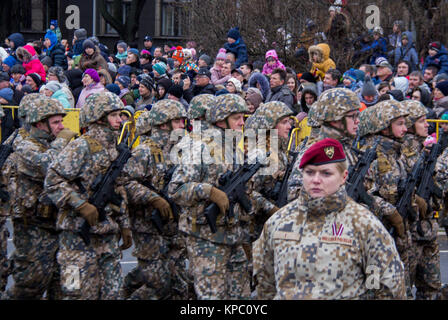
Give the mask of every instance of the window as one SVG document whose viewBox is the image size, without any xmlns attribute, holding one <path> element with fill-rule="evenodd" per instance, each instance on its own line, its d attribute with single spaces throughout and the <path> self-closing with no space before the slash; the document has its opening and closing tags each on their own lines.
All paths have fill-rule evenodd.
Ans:
<svg viewBox="0 0 448 320">
<path fill-rule="evenodd" d="M 104 25 L 105 34 L 119 35 L 118 34 L 118 32 L 109 24 L 103 19 Z M 123 2 L 123 14 L 122 21 L 123 25 L 126 21 L 126 18 L 127 14 L 130 10 L 131 4 L 130 2 Z M 106 4 L 106 7 L 108 12 L 112 12 L 112 1 L 108 1 Z"/>
<path fill-rule="evenodd" d="M 161 36 L 167 36 L 178 37 L 182 36 L 186 33 L 187 13 L 184 7 L 188 0 L 162 0 L 162 7 Z"/>
<path fill-rule="evenodd" d="M 44 0 L 22 0 L 20 9 L 21 11 L 21 30 L 36 31 L 43 31 L 44 27 Z"/>
</svg>

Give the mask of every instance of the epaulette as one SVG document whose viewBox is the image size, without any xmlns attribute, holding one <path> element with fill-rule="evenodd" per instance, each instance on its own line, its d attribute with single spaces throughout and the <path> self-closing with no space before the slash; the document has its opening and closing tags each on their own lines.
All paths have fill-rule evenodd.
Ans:
<svg viewBox="0 0 448 320">
<path fill-rule="evenodd" d="M 146 139 L 143 144 L 149 147 L 150 148 L 152 157 L 155 164 L 162 163 L 164 162 L 164 159 L 163 152 L 159 145 L 152 140 L 150 139 Z"/>
<path fill-rule="evenodd" d="M 84 139 L 88 144 L 91 153 L 97 153 L 103 150 L 103 148 L 100 142 L 94 138 L 88 135 L 82 135 L 80 138 Z"/>
<path fill-rule="evenodd" d="M 385 173 L 390 171 L 392 167 L 391 166 L 390 162 L 387 159 L 385 155 L 381 151 L 377 151 L 377 157 L 378 169 L 380 173 Z"/>
</svg>

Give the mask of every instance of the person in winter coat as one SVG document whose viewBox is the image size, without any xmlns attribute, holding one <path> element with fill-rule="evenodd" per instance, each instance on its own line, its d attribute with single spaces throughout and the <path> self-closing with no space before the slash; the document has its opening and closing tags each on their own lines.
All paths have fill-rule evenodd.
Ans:
<svg viewBox="0 0 448 320">
<path fill-rule="evenodd" d="M 227 34 L 227 43 L 225 43 L 224 48 L 228 52 L 234 53 L 236 59 L 235 64 L 235 68 L 239 68 L 243 62 L 248 62 L 247 48 L 241 36 L 239 31 L 239 27 L 236 27 L 229 30 Z"/>
<path fill-rule="evenodd" d="M 360 111 L 364 110 L 368 107 L 375 105 L 378 101 L 379 96 L 377 91 L 370 77 L 366 75 L 365 81 L 362 88 L 358 93 L 358 97 L 361 103 L 361 106 Z"/>
<path fill-rule="evenodd" d="M 84 50 L 83 49 L 83 43 L 87 38 L 87 30 L 83 28 L 79 29 L 78 29 L 74 32 L 74 36 L 72 44 L 73 44 L 72 50 L 69 52 L 68 56 L 72 57 L 72 68 L 74 68 L 78 66 L 79 65 L 79 61 Z"/>
<path fill-rule="evenodd" d="M 423 75 L 425 73 L 425 69 L 430 65 L 437 66 L 439 70 L 437 74 L 448 73 L 448 53 L 446 49 L 440 42 L 436 41 L 429 44 L 428 54 L 430 54 L 426 57 L 422 71 Z"/>
<path fill-rule="evenodd" d="M 380 57 L 384 57 L 387 58 L 387 41 L 383 36 L 383 29 L 380 27 L 375 27 L 373 31 L 373 36 L 374 40 L 372 44 L 368 46 L 367 46 L 360 50 L 361 53 L 367 53 L 367 52 L 371 53 L 370 64 L 375 64 L 376 59 Z"/>
<path fill-rule="evenodd" d="M 9 43 L 9 46 L 11 50 L 11 55 L 15 57 L 17 60 L 16 51 L 18 48 L 23 46 L 27 44 L 26 43 L 22 34 L 20 33 L 14 33 L 9 36 L 8 37 L 7 39 Z"/>
<path fill-rule="evenodd" d="M 120 92 L 119 96 L 125 106 L 132 105 L 134 105 L 134 97 L 133 95 L 129 89 L 130 83 L 131 81 L 129 77 L 125 76 L 120 76 L 115 80 L 115 84 L 119 85 L 120 91 Z"/>
<path fill-rule="evenodd" d="M 84 40 L 83 47 L 84 51 L 80 59 L 79 64 L 80 69 L 84 71 L 88 69 L 94 69 L 98 71 L 102 69 L 108 70 L 108 66 L 106 60 L 102 56 L 98 47 L 96 47 L 92 40 Z"/>
<path fill-rule="evenodd" d="M 437 84 L 433 92 L 433 109 L 436 113 L 437 118 L 439 118 L 444 112 L 448 110 L 448 81 L 444 81 L 437 83 Z"/>
<path fill-rule="evenodd" d="M 17 110 L 9 108 L 4 108 L 3 111 L 4 115 L 1 119 L 1 142 L 3 143 L 16 129 L 20 127 L 20 123 L 19 118 L 17 115 Z M 0 105 L 11 105 L 14 103 L 13 100 L 14 91 L 10 88 L 2 88 L 0 91 Z"/>
<path fill-rule="evenodd" d="M 82 108 L 84 105 L 88 96 L 92 95 L 91 94 L 105 91 L 105 87 L 101 84 L 99 75 L 95 69 L 88 69 L 83 73 L 82 82 L 84 86 L 84 87 L 81 92 L 78 99 L 76 106 L 76 108 Z"/>
<path fill-rule="evenodd" d="M 263 101 L 266 101 L 265 100 L 270 93 L 270 86 L 269 81 L 265 75 L 264 75 L 260 72 L 254 72 L 249 79 L 249 87 L 253 87 L 259 89 L 261 92 L 263 96 Z"/>
<path fill-rule="evenodd" d="M 273 70 L 277 68 L 282 68 L 280 69 L 286 70 L 286 68 L 283 64 L 278 58 L 278 56 L 275 50 L 270 50 L 266 52 L 265 57 L 266 62 L 263 67 L 262 73 L 267 76 L 270 76 Z"/>
<path fill-rule="evenodd" d="M 17 57 L 22 63 L 26 71 L 25 76 L 33 73 L 37 73 L 41 77 L 41 81 L 45 81 L 46 77 L 46 73 L 44 68 L 36 53 L 35 49 L 30 45 L 26 45 L 22 47 L 19 47 L 16 51 Z"/>
<path fill-rule="evenodd" d="M 33 94 L 39 92 L 42 85 L 42 80 L 39 74 L 35 73 L 31 73 L 26 76 L 26 85 L 28 85 L 31 89 Z"/>
<path fill-rule="evenodd" d="M 330 58 L 330 48 L 328 44 L 324 43 L 319 44 L 314 46 L 310 46 L 308 50 L 311 64 L 312 62 L 312 67 L 310 71 L 314 78 L 319 81 L 323 81 L 326 72 L 330 69 L 335 69 L 336 65 L 334 61 Z"/>
<path fill-rule="evenodd" d="M 405 61 L 409 62 L 411 66 L 411 70 L 409 70 L 409 74 L 413 71 L 417 70 L 419 61 L 418 60 L 418 56 L 413 40 L 412 33 L 408 31 L 402 33 L 401 38 L 402 46 L 395 49 L 394 52 L 394 67 L 396 67 L 400 61 Z"/>
<path fill-rule="evenodd" d="M 47 48 L 44 51 L 47 57 L 51 58 L 52 66 L 60 66 L 66 71 L 68 67 L 67 58 L 65 55 L 65 50 L 63 46 L 58 42 L 56 34 L 52 31 L 48 31 L 45 36 L 44 46 Z"/>
<path fill-rule="evenodd" d="M 286 71 L 282 69 L 278 68 L 273 70 L 270 79 L 270 85 L 271 89 L 270 93 L 265 100 L 265 102 L 275 101 L 279 101 L 283 102 L 294 112 L 293 104 L 294 100 L 294 95 L 285 83 L 286 83 Z"/>
<path fill-rule="evenodd" d="M 72 93 L 75 100 L 75 106 L 78 101 L 80 94 L 83 89 L 83 84 L 82 80 L 83 76 L 83 72 L 79 69 L 74 69 L 72 70 L 67 70 L 65 73 L 69 87 Z"/>
<path fill-rule="evenodd" d="M 69 102 L 68 98 L 65 93 L 62 89 L 62 85 L 59 82 L 55 81 L 49 81 L 44 87 L 44 94 L 48 97 L 50 97 L 57 100 L 62 104 L 64 108 L 71 108 L 70 102 Z"/>
</svg>

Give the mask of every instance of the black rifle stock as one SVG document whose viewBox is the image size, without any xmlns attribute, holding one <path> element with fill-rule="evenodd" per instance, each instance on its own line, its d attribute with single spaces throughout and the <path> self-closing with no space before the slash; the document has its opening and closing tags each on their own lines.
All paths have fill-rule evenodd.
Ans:
<svg viewBox="0 0 448 320">
<path fill-rule="evenodd" d="M 282 180 L 277 182 L 274 187 L 271 198 L 274 200 L 276 200 L 275 204 L 279 209 L 287 204 L 288 185 L 288 181 L 290 176 L 299 152 L 291 152 L 290 150 L 289 154 L 293 156 L 291 161 L 288 165 Z"/>
<path fill-rule="evenodd" d="M 236 171 L 234 172 L 229 171 L 223 175 L 220 179 L 221 190 L 225 192 L 229 200 L 229 208 L 227 216 L 232 219 L 233 215 L 233 211 L 235 203 L 238 202 L 246 212 L 250 211 L 252 207 L 250 201 L 246 195 L 245 185 L 251 178 L 264 164 L 258 161 L 254 164 L 246 164 Z M 212 203 L 206 207 L 204 214 L 209 225 L 212 233 L 217 233 L 217 228 L 216 223 L 218 215 L 220 214 L 220 208 L 214 203 Z"/>
<path fill-rule="evenodd" d="M 120 205 L 119 197 L 114 190 L 114 184 L 116 179 L 117 179 L 126 163 L 131 156 L 131 149 L 126 143 L 128 136 L 117 147 L 119 154 L 117 158 L 113 161 L 104 175 L 101 175 L 96 178 L 91 188 L 94 192 L 92 196 L 88 200 L 88 202 L 97 208 L 99 215 L 98 217 L 100 222 L 104 221 L 106 218 L 105 208 L 108 203 L 112 203 L 116 205 Z M 85 220 L 79 233 L 86 245 L 90 245 L 90 235 L 89 237 L 90 226 L 88 222 Z"/>
</svg>

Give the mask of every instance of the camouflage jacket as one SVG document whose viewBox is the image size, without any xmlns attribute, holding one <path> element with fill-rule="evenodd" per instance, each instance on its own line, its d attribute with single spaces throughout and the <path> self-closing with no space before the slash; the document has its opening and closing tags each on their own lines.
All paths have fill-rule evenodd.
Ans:
<svg viewBox="0 0 448 320">
<path fill-rule="evenodd" d="M 209 131 L 202 134 L 201 139 L 193 136 L 182 140 L 178 145 L 182 150 L 183 159 L 176 169 L 169 185 L 169 193 L 172 198 L 182 209 L 182 214 L 179 221 L 179 230 L 192 236 L 201 238 L 215 243 L 231 245 L 242 243 L 243 235 L 239 220 L 247 220 L 246 215 L 252 213 L 245 213 L 237 202 L 235 205 L 233 218 L 219 215 L 217 221 L 218 231 L 213 235 L 203 213 L 205 208 L 211 203 L 209 199 L 212 187 L 219 187 L 219 177 L 229 171 L 235 171 L 238 167 L 237 162 L 243 164 L 243 153 L 238 147 L 223 153 L 224 147 L 216 143 L 211 132 L 223 136 L 225 131 L 215 126 L 210 126 Z M 246 189 L 247 195 L 250 196 L 250 190 Z M 233 163 L 225 160 L 234 159 Z"/>
<path fill-rule="evenodd" d="M 402 142 L 396 141 L 390 138 L 383 136 L 379 136 L 379 143 L 377 147 L 377 158 L 371 164 L 366 175 L 364 182 L 366 190 L 374 199 L 374 212 L 377 217 L 381 219 L 385 216 L 391 215 L 396 209 L 395 205 L 399 199 L 398 188 L 402 180 L 406 180 L 407 173 L 401 152 L 401 148 Z"/>
<path fill-rule="evenodd" d="M 14 170 L 14 182 L 10 189 L 11 195 L 13 196 L 12 207 L 12 214 L 13 218 L 27 218 L 27 223 L 43 224 L 54 228 L 54 219 L 57 212 L 50 212 L 48 207 L 39 203 L 44 198 L 44 180 L 51 162 L 56 158 L 58 153 L 64 148 L 67 143 L 65 139 L 52 139 L 49 134 L 32 126 L 27 136 L 23 131 L 21 137 L 16 147 L 13 158 L 10 160 L 16 161 Z"/>
<path fill-rule="evenodd" d="M 259 299 L 405 299 L 404 267 L 400 259 L 393 240 L 379 220 L 364 207 L 356 203 L 347 196 L 344 185 L 335 194 L 322 198 L 311 198 L 302 190 L 297 199 L 275 213 L 266 223 L 260 237 L 253 245 L 254 273 L 258 281 L 257 291 Z"/>
<path fill-rule="evenodd" d="M 313 144 L 325 138 L 332 138 L 338 140 L 342 145 L 348 161 L 349 166 L 355 165 L 357 161 L 357 156 L 352 149 L 354 138 L 348 137 L 343 135 L 342 132 L 336 129 L 329 126 L 323 125 L 320 129 L 318 137 L 314 139 L 308 139 L 306 145 L 302 144 L 297 157 L 292 171 L 288 181 L 288 202 L 292 201 L 296 199 L 299 193 L 302 186 L 302 173 L 299 167 L 300 162 L 303 155 L 308 148 Z"/>
<path fill-rule="evenodd" d="M 74 209 L 82 205 L 92 194 L 91 185 L 99 174 L 105 174 L 110 165 L 118 156 L 116 145 L 118 133 L 98 124 L 91 124 L 86 134 L 68 144 L 51 165 L 45 180 L 45 187 L 50 198 L 59 209 L 57 223 L 57 228 L 61 230 L 74 231 L 79 231 L 85 220 Z M 105 209 L 107 219 L 90 228 L 90 232 L 96 234 L 109 234 L 118 232 L 120 228 L 130 228 L 127 206 L 127 198 L 126 193 L 122 186 L 122 177 L 116 179 L 115 192 L 123 198 L 120 208 L 116 207 L 114 209 L 108 204 Z"/>
<path fill-rule="evenodd" d="M 160 195 L 143 184 L 148 183 L 158 191 L 163 189 L 165 182 L 165 175 L 172 165 L 170 158 L 170 152 L 173 146 L 170 140 L 170 132 L 158 129 L 153 129 L 150 136 L 141 136 L 141 142 L 137 148 L 133 150 L 132 156 L 128 161 L 123 171 L 126 181 L 125 187 L 127 192 L 130 206 L 131 222 L 133 231 L 141 233 L 147 233 L 155 235 L 160 234 L 150 220 L 151 214 L 154 208 L 149 203 Z M 174 221 L 165 225 L 165 235 L 176 233 L 177 229 L 177 225 Z"/>
</svg>

